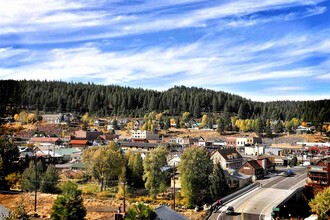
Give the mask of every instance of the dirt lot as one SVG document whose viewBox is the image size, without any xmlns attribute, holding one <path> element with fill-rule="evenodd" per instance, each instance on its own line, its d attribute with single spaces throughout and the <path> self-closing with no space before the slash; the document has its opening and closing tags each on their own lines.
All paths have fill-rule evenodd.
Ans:
<svg viewBox="0 0 330 220">
<path fill-rule="evenodd" d="M 99 220 L 114 219 L 114 213 L 117 212 L 119 206 L 122 205 L 122 201 L 115 199 L 106 199 L 104 200 L 87 197 L 84 197 L 84 204 L 87 210 L 87 220 Z M 30 214 L 34 213 L 34 193 L 22 193 L 18 194 L 0 194 L 0 204 L 9 209 L 12 210 L 19 204 L 23 202 L 26 206 L 26 211 Z M 53 202 L 57 195 L 38 193 L 37 196 L 37 212 L 40 217 L 35 219 L 50 219 L 50 213 Z M 197 220 L 201 219 L 204 214 L 202 211 L 197 213 L 193 210 L 180 210 L 182 214 L 192 220 Z M 129 204 L 127 204 L 127 209 L 129 208 Z"/>
</svg>

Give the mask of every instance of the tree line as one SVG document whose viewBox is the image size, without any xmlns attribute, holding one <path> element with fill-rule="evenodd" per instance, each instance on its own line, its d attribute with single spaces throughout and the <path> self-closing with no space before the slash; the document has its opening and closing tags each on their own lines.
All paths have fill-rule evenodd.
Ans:
<svg viewBox="0 0 330 220">
<path fill-rule="evenodd" d="M 225 92 L 193 87 L 175 86 L 165 91 L 158 91 L 146 89 L 125 87 L 113 85 L 102 85 L 55 81 L 16 80 L 0 80 L 0 111 L 2 115 L 13 115 L 24 109 L 29 111 L 33 110 L 48 113 L 71 112 L 76 113 L 81 115 L 87 112 L 91 115 L 102 117 L 103 116 L 113 116 L 142 117 L 148 112 L 162 112 L 172 116 L 178 116 L 185 112 L 190 112 L 194 118 L 198 118 L 207 113 L 221 113 L 226 112 L 231 116 L 237 116 L 241 119 L 252 119 L 261 118 L 287 121 L 293 118 L 298 118 L 310 122 L 330 121 L 330 100 L 306 101 L 285 101 L 263 102 L 255 102 L 236 95 Z"/>
</svg>

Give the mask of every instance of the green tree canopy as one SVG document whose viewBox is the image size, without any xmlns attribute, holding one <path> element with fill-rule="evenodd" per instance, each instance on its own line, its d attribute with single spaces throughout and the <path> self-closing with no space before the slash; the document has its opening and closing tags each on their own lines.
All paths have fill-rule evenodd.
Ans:
<svg viewBox="0 0 330 220">
<path fill-rule="evenodd" d="M 212 176 L 210 180 L 210 190 L 213 200 L 216 200 L 222 197 L 227 194 L 229 188 L 225 174 L 222 168 L 220 163 L 219 162 L 215 165 L 214 170 Z"/>
<path fill-rule="evenodd" d="M 40 191 L 44 193 L 56 193 L 58 190 L 57 185 L 59 178 L 58 172 L 54 165 L 50 164 L 52 165 L 48 165 L 47 169 L 42 178 L 40 185 Z"/>
<path fill-rule="evenodd" d="M 137 203 L 139 204 L 135 204 L 130 207 L 125 218 L 125 220 L 155 220 L 157 217 L 157 215 L 153 208 L 150 207 L 150 206 L 143 203 Z"/>
<path fill-rule="evenodd" d="M 156 148 L 150 151 L 150 152 L 145 158 L 143 162 L 144 172 L 143 179 L 145 182 L 145 188 L 150 191 L 149 192 L 150 196 L 154 199 L 159 192 L 160 192 L 160 188 L 163 183 L 166 182 L 166 177 L 163 172 L 161 168 L 167 165 L 167 159 L 168 151 L 166 147 L 164 146 L 160 146 Z"/>
<path fill-rule="evenodd" d="M 209 186 L 209 179 L 213 169 L 213 165 L 208 152 L 205 148 L 199 147 L 190 147 L 185 149 L 181 156 L 181 160 L 178 168 L 180 172 L 181 176 L 181 194 L 187 207 L 191 207 L 195 205 L 200 205 L 206 197 L 208 190 L 206 186 Z"/>
<path fill-rule="evenodd" d="M 39 189 L 40 187 L 40 181 L 43 177 L 43 166 L 41 161 L 37 162 L 37 169 L 36 171 L 35 163 L 34 161 L 30 161 L 29 167 L 23 171 L 21 182 L 21 187 L 23 191 L 28 191 L 30 192 L 35 190 L 35 188 Z M 37 176 L 37 183 L 36 180 L 36 174 Z"/>
<path fill-rule="evenodd" d="M 3 136 L 1 136 L 0 139 L 0 179 L 3 180 L 7 175 L 16 171 L 13 166 L 13 162 L 18 159 L 19 153 L 19 151 L 17 147 L 12 140 L 8 140 Z M 2 184 L 0 180 L 0 184 L 1 184 L 8 185 L 4 183 L 3 182 Z"/>
<path fill-rule="evenodd" d="M 83 162 L 86 164 L 89 174 L 94 178 L 100 183 L 100 191 L 103 191 L 105 182 L 113 178 L 118 176 L 121 172 L 124 164 L 123 156 L 114 142 L 111 142 L 108 146 L 102 147 L 93 147 L 86 149 L 83 153 Z"/>
<path fill-rule="evenodd" d="M 85 219 L 86 213 L 86 209 L 83 204 L 83 199 L 81 195 L 81 190 L 79 190 L 77 184 L 74 183 L 70 181 L 63 184 L 62 189 L 62 195 L 57 197 L 54 201 L 51 212 L 51 219 L 54 220 L 81 220 Z"/>
</svg>

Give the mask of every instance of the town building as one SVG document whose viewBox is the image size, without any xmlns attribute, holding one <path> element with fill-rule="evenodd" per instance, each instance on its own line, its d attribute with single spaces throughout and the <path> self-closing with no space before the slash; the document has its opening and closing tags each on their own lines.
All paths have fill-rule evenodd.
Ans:
<svg viewBox="0 0 330 220">
<path fill-rule="evenodd" d="M 211 160 L 212 160 L 214 165 L 217 165 L 215 164 L 220 163 L 223 169 L 226 170 L 230 169 L 232 170 L 236 170 L 242 165 L 244 161 L 243 157 L 239 154 L 235 148 L 223 148 L 225 149 L 220 149 L 216 150 L 211 153 Z"/>
<path fill-rule="evenodd" d="M 248 160 L 250 161 L 246 161 L 239 169 L 238 167 L 238 172 L 243 174 L 246 175 L 252 176 L 252 178 L 253 180 L 260 179 L 264 176 L 264 170 L 262 166 L 256 161 L 258 160 Z"/>
<path fill-rule="evenodd" d="M 103 132 L 99 131 L 95 129 L 91 129 L 93 130 L 86 130 L 88 131 L 81 130 L 75 131 L 75 137 L 76 139 L 92 141 L 96 139 L 101 135 L 103 135 Z"/>
<path fill-rule="evenodd" d="M 330 186 L 330 157 L 326 157 L 328 158 L 324 158 L 317 161 L 312 165 L 307 166 L 307 184 L 311 185 L 315 185 L 319 187 L 321 187 Z"/>
<path fill-rule="evenodd" d="M 144 130 L 131 130 L 131 137 L 134 139 L 140 139 L 155 140 L 159 140 L 159 135 L 154 133 L 150 131 Z"/>
</svg>

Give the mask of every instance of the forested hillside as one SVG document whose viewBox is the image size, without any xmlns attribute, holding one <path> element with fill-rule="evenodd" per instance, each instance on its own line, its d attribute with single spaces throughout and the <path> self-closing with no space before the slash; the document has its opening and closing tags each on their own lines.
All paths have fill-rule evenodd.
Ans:
<svg viewBox="0 0 330 220">
<path fill-rule="evenodd" d="M 298 118 L 307 121 L 321 122 L 330 121 L 330 100 L 302 101 L 254 102 L 233 94 L 205 89 L 192 87 L 176 86 L 175 87 L 163 92 L 138 88 L 133 88 L 110 85 L 109 86 L 90 84 L 60 82 L 58 81 L 28 81 L 0 80 L 0 107 L 1 115 L 9 114 L 12 115 L 24 109 L 31 111 L 36 110 L 46 112 L 74 112 L 79 114 L 83 114 L 87 112 L 91 115 L 100 116 L 120 115 L 134 117 L 142 117 L 145 113 L 153 111 L 160 112 L 166 112 L 170 115 L 177 116 L 182 114 L 182 112 L 189 112 L 195 117 L 200 117 L 202 113 L 227 112 L 231 115 L 236 115 L 242 119 L 256 118 L 261 117 L 266 119 L 279 120 L 289 120 L 293 118 Z"/>
</svg>

